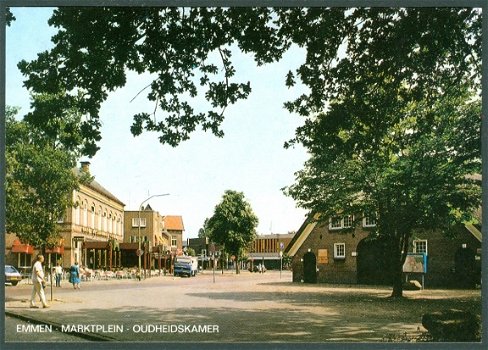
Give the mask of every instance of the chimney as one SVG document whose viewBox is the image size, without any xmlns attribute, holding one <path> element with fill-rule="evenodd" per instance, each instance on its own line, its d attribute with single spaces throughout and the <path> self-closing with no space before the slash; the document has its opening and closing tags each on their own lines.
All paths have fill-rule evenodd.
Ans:
<svg viewBox="0 0 488 350">
<path fill-rule="evenodd" d="M 85 172 L 89 174 L 89 168 L 90 162 L 88 161 L 82 161 L 80 162 L 81 166 L 81 171 Z"/>
</svg>

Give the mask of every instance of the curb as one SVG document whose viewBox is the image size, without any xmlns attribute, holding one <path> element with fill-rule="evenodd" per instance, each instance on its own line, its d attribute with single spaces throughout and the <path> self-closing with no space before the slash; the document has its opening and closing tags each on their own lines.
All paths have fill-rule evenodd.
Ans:
<svg viewBox="0 0 488 350">
<path fill-rule="evenodd" d="M 101 342 L 108 341 L 117 341 L 117 339 L 110 337 L 98 334 L 99 333 L 87 333 L 71 332 L 73 331 L 67 332 L 62 332 L 60 324 L 52 322 L 36 319 L 28 316 L 17 314 L 17 313 L 5 310 L 5 316 L 8 316 L 19 319 L 23 321 L 35 324 L 42 324 L 52 326 L 53 329 L 60 332 L 88 340 Z"/>
</svg>

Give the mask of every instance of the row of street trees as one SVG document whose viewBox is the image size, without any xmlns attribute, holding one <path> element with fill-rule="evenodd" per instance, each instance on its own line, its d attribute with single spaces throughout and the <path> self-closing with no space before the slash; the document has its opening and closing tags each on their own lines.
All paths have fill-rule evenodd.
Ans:
<svg viewBox="0 0 488 350">
<path fill-rule="evenodd" d="M 306 147 L 311 156 L 304 169 L 297 173 L 296 183 L 284 190 L 301 206 L 321 215 L 322 220 L 338 212 L 375 213 L 377 221 L 377 237 L 387 242 L 395 261 L 395 276 L 392 296 L 402 296 L 401 270 L 410 238 L 415 230 L 438 229 L 448 232 L 455 225 L 471 219 L 473 210 L 480 205 L 480 187 L 468 176 L 481 171 L 480 138 L 481 10 L 473 8 L 262 8 L 231 7 L 227 8 L 164 8 L 85 8 L 65 7 L 56 10 L 48 23 L 60 29 L 53 39 L 54 47 L 30 62 L 21 61 L 19 67 L 26 78 L 25 85 L 34 95 L 49 94 L 50 99 L 34 99 L 32 112 L 26 114 L 26 121 L 50 134 L 60 129 L 57 123 L 71 109 L 84 116 L 78 137 L 71 138 L 72 146 L 80 147 L 85 155 L 94 156 L 100 136 L 99 111 L 109 92 L 125 85 L 127 71 L 152 73 L 154 80 L 147 88 L 147 97 L 156 107 L 153 114 L 141 113 L 135 115 L 131 131 L 136 136 L 145 130 L 160 132 L 159 141 L 174 146 L 187 139 L 198 126 L 222 138 L 221 124 L 227 106 L 247 97 L 251 91 L 251 82 L 234 82 L 235 68 L 232 62 L 232 48 L 253 55 L 257 65 L 277 63 L 288 49 L 296 47 L 305 48 L 304 63 L 283 77 L 285 86 L 292 87 L 299 81 L 307 88 L 299 97 L 284 104 L 286 109 L 303 117 L 304 125 L 296 130 L 296 138 L 285 143 L 287 147 L 299 143 Z M 208 102 L 208 111 L 195 110 L 191 101 L 202 94 Z M 216 218 L 211 225 L 216 231 Z"/>
</svg>

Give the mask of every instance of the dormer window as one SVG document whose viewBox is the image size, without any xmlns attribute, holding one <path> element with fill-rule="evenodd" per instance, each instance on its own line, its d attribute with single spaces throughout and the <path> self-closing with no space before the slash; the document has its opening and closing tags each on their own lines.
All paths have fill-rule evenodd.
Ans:
<svg viewBox="0 0 488 350">
<path fill-rule="evenodd" d="M 365 216 L 363 219 L 363 227 L 375 227 L 376 225 L 376 217 L 374 216 Z"/>
<path fill-rule="evenodd" d="M 341 216 L 332 217 L 329 222 L 329 230 L 338 230 L 352 227 L 354 223 L 354 216 L 352 215 L 347 215 L 339 217 Z"/>
</svg>

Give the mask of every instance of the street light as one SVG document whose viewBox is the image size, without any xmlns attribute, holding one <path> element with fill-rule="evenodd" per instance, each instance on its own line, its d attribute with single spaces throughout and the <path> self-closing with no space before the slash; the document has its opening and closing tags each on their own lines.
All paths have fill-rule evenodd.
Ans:
<svg viewBox="0 0 488 350">
<path fill-rule="evenodd" d="M 155 197 L 169 196 L 169 192 L 164 194 L 159 194 L 153 195 L 147 198 L 143 201 L 141 203 L 138 209 L 138 258 L 138 262 L 139 282 L 141 279 L 141 257 L 142 253 L 141 248 L 141 208 L 145 202 Z"/>
</svg>

